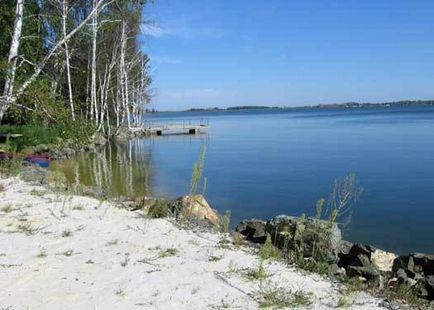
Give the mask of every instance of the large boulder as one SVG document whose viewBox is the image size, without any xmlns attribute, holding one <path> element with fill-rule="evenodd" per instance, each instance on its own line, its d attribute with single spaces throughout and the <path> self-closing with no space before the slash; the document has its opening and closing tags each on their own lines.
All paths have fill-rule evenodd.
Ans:
<svg viewBox="0 0 434 310">
<path fill-rule="evenodd" d="M 266 222 L 262 220 L 256 219 L 247 219 L 249 220 L 244 220 L 242 221 L 236 226 L 235 231 L 245 236 L 246 240 L 247 240 L 258 243 L 264 243 L 266 239 L 266 232 L 265 230 L 266 226 Z"/>
<path fill-rule="evenodd" d="M 220 225 L 220 217 L 216 211 L 210 207 L 203 195 L 186 195 L 178 198 L 169 203 L 169 207 L 172 213 L 179 219 L 194 219 L 205 220 L 215 225 Z"/>
<path fill-rule="evenodd" d="M 302 217 L 296 217 L 285 215 L 279 215 L 268 221 L 266 225 L 266 233 L 270 234 L 273 244 L 280 248 L 286 248 L 293 251 L 297 248 L 302 251 L 304 257 L 313 257 L 320 250 L 323 254 L 327 255 L 330 260 L 336 261 L 340 245 L 342 240 L 341 231 L 336 224 L 321 220 Z"/>
</svg>

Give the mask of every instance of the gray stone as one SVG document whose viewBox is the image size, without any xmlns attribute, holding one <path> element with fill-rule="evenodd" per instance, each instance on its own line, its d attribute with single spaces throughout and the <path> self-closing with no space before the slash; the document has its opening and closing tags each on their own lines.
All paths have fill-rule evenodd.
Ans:
<svg viewBox="0 0 434 310">
<path fill-rule="evenodd" d="M 266 226 L 266 222 L 261 220 L 255 219 L 250 219 L 248 220 L 244 220 L 242 221 L 236 226 L 235 231 L 245 236 L 246 240 L 247 240 L 258 243 L 264 243 L 266 239 L 266 232 L 265 230 Z"/>
<path fill-rule="evenodd" d="M 370 281 L 380 282 L 380 277 L 381 275 L 379 271 L 371 264 L 372 265 L 362 266 L 348 266 L 346 269 L 346 274 L 350 277 L 360 276 Z"/>
<path fill-rule="evenodd" d="M 331 225 L 329 222 L 310 218 L 304 218 L 285 215 L 279 215 L 268 221 L 266 225 L 265 231 L 270 234 L 274 245 L 280 248 L 287 248 L 290 250 L 294 250 L 295 245 L 298 241 L 300 247 L 302 247 L 303 255 L 305 257 L 311 257 L 316 253 L 313 253 L 314 249 L 321 247 L 330 260 L 337 261 L 337 258 L 342 239 L 340 230 L 335 223 Z M 300 240 L 296 240 L 296 236 L 297 230 L 301 235 Z"/>
<path fill-rule="evenodd" d="M 50 146 L 45 144 L 40 144 L 36 146 L 35 145 L 34 149 L 36 153 L 46 153 L 50 152 Z"/>
</svg>

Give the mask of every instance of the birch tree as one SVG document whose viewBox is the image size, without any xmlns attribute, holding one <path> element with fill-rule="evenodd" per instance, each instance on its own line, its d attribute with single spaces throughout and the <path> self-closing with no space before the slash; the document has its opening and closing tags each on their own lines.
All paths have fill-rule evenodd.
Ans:
<svg viewBox="0 0 434 310">
<path fill-rule="evenodd" d="M 16 8 L 16 12 L 13 29 L 13 33 L 11 41 L 10 48 L 8 56 L 8 63 L 7 74 L 4 87 L 3 96 L 0 100 L 0 122 L 3 117 L 5 112 L 9 106 L 12 101 L 15 79 L 20 41 L 22 29 L 23 21 L 24 4 L 24 0 L 17 0 Z"/>
</svg>

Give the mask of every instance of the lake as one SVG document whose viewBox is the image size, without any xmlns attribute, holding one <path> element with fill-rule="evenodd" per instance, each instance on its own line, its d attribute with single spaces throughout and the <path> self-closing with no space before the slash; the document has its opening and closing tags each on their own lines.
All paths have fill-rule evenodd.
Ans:
<svg viewBox="0 0 434 310">
<path fill-rule="evenodd" d="M 173 197 L 188 193 L 193 163 L 197 160 L 202 146 L 206 146 L 204 175 L 207 179 L 206 196 L 212 206 L 220 211 L 231 210 L 233 227 L 243 218 L 255 218 L 268 219 L 278 214 L 311 215 L 315 213 L 315 202 L 322 197 L 327 198 L 335 178 L 354 173 L 358 184 L 364 188 L 364 192 L 354 207 L 351 225 L 344 231 L 345 238 L 351 241 L 359 241 L 398 253 L 413 252 L 434 252 L 434 108 L 430 107 L 398 108 L 326 109 L 268 110 L 201 112 L 180 112 L 151 114 L 148 118 L 155 120 L 192 120 L 207 119 L 211 126 L 203 135 L 175 135 L 131 140 L 122 144 L 110 145 L 97 154 L 83 154 L 71 159 L 53 163 L 53 169 L 63 171 L 71 182 L 80 182 L 86 185 L 96 185 L 106 188 L 115 196 L 164 195 Z"/>
</svg>

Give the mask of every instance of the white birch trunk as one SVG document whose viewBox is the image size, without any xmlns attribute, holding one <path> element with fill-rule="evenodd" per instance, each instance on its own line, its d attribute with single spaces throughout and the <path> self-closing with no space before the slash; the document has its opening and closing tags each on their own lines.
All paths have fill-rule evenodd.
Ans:
<svg viewBox="0 0 434 310">
<path fill-rule="evenodd" d="M 70 58 L 67 39 L 64 43 L 65 53 L 65 57 L 67 76 L 68 91 L 70 108 L 71 110 L 71 116 L 73 121 L 75 121 L 75 116 L 73 99 L 72 90 L 71 76 L 70 67 Z M 68 6 L 68 2 L 67 0 L 63 0 L 62 3 L 62 31 L 63 37 L 65 40 L 67 33 L 67 22 Z"/>
<path fill-rule="evenodd" d="M 17 67 L 17 61 L 19 48 L 23 22 L 24 0 L 17 0 L 16 11 L 12 38 L 9 52 L 8 57 L 8 61 L 7 74 L 4 88 L 3 93 L 3 97 L 0 101 L 0 122 L 9 106 L 9 104 L 12 100 L 16 69 Z"/>
</svg>

